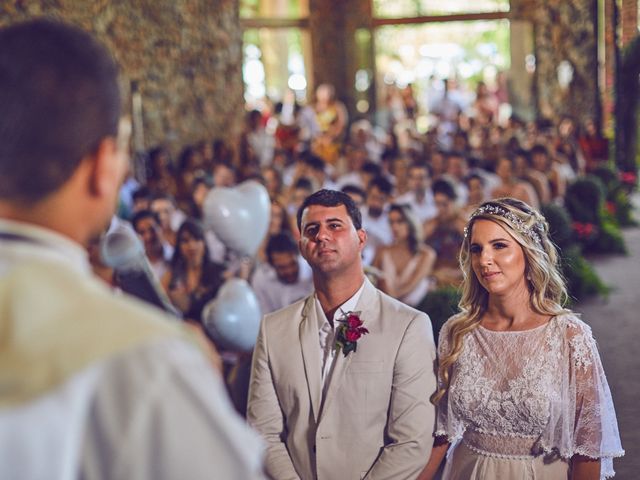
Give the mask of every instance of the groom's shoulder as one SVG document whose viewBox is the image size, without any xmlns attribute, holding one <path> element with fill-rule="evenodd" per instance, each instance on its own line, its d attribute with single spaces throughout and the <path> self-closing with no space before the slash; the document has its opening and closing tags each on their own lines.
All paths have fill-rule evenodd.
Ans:
<svg viewBox="0 0 640 480">
<path fill-rule="evenodd" d="M 301 319 L 306 306 L 307 302 L 312 296 L 308 296 L 290 305 L 273 312 L 266 314 L 263 318 L 266 328 L 291 328 L 296 323 L 294 319 Z"/>
<path fill-rule="evenodd" d="M 413 319 L 419 318 L 429 321 L 431 321 L 426 313 L 408 305 L 392 297 L 378 289 L 376 289 L 380 299 L 380 308 L 385 312 L 394 314 L 395 318 L 399 320 L 403 320 L 410 323 Z"/>
</svg>

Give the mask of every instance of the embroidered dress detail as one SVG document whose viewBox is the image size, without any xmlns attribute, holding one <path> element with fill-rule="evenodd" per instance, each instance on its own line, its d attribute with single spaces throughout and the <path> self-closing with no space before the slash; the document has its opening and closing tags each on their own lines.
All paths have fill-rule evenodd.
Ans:
<svg viewBox="0 0 640 480">
<path fill-rule="evenodd" d="M 553 317 L 548 323 L 528 331 L 498 332 L 479 326 L 464 337 L 462 352 L 453 366 L 449 390 L 439 403 L 436 436 L 446 436 L 452 443 L 461 440 L 470 450 L 483 455 L 502 458 L 523 458 L 545 454 L 569 460 L 575 453 L 602 460 L 602 479 L 613 474 L 612 457 L 624 455 L 620 442 L 614 407 L 596 346 L 589 327 L 573 314 Z M 440 332 L 439 357 L 449 352 L 448 324 Z"/>
</svg>

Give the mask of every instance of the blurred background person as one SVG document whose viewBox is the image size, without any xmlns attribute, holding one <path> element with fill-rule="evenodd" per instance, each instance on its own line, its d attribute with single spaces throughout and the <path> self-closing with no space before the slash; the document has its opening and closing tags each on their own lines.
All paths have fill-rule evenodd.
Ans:
<svg viewBox="0 0 640 480">
<path fill-rule="evenodd" d="M 297 243 L 289 233 L 277 233 L 269 237 L 266 247 L 266 253 L 267 263 L 260 264 L 256 269 L 251 280 L 251 284 L 258 299 L 263 316 L 291 304 L 310 294 L 313 290 L 312 273 L 310 267 L 300 256 Z"/>
<path fill-rule="evenodd" d="M 455 189 L 449 181 L 442 179 L 435 182 L 432 188 L 436 206 L 438 210 L 438 215 L 424 224 L 424 234 L 426 242 L 436 251 L 436 260 L 433 271 L 433 276 L 436 280 L 436 287 L 457 286 L 462 279 L 462 275 L 458 262 L 458 253 L 463 240 L 463 232 L 466 219 L 461 209 L 457 206 Z"/>
<path fill-rule="evenodd" d="M 169 269 L 164 275 L 161 280 L 162 285 L 174 306 L 188 319 L 200 322 L 203 308 L 216 294 L 224 280 L 224 267 L 211 261 L 202 226 L 196 220 L 188 219 L 183 222 L 176 235 L 177 241 Z"/>
<path fill-rule="evenodd" d="M 391 245 L 379 247 L 371 265 L 383 273 L 377 285 L 384 292 L 411 306 L 417 306 L 426 295 L 430 286 L 430 277 L 436 258 L 436 253 L 432 248 L 424 244 L 422 240 L 422 228 L 409 205 L 391 204 L 388 215 L 393 237 Z"/>
</svg>

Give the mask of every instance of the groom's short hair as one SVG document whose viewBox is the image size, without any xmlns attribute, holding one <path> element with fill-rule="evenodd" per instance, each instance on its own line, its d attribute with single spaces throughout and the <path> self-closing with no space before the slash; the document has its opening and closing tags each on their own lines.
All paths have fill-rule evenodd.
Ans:
<svg viewBox="0 0 640 480">
<path fill-rule="evenodd" d="M 344 205 L 349 215 L 356 230 L 362 229 L 362 218 L 361 213 L 357 206 L 350 196 L 340 191 L 326 189 L 322 189 L 312 194 L 306 198 L 300 207 L 297 212 L 297 226 L 301 232 L 301 226 L 302 214 L 307 207 L 314 205 L 318 205 L 328 207 L 335 207 Z"/>
</svg>

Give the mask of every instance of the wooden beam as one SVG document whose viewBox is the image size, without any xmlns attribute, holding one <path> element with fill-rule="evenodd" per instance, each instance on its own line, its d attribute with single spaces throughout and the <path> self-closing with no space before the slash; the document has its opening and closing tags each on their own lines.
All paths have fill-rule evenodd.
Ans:
<svg viewBox="0 0 640 480">
<path fill-rule="evenodd" d="M 257 17 L 255 18 L 244 18 L 240 19 L 240 24 L 242 29 L 257 28 L 273 28 L 277 29 L 284 28 L 309 28 L 309 22 L 308 18 L 298 18 L 294 19 L 280 18 L 261 18 Z"/>
<path fill-rule="evenodd" d="M 400 18 L 375 18 L 371 21 L 374 28 L 382 26 L 393 25 L 411 25 L 429 23 L 438 23 L 462 21 L 495 20 L 509 19 L 509 11 L 504 12 L 465 13 L 459 14 L 435 15 Z"/>
</svg>

